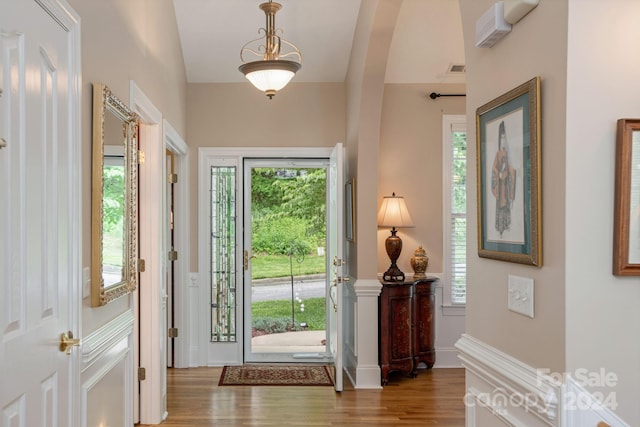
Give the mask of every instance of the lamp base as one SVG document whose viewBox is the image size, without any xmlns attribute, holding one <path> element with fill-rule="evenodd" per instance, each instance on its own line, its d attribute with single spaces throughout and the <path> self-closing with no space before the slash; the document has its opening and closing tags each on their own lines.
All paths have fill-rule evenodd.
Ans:
<svg viewBox="0 0 640 427">
<path fill-rule="evenodd" d="M 387 271 L 383 275 L 383 280 L 391 282 L 404 281 L 405 277 L 404 273 L 398 268 L 396 262 L 400 255 L 402 248 L 402 241 L 399 236 L 396 235 L 397 231 L 394 226 L 391 231 L 391 235 L 385 240 L 385 247 L 387 254 L 391 260 L 391 264 Z"/>
<path fill-rule="evenodd" d="M 395 263 L 393 263 L 389 268 L 383 275 L 383 280 L 387 282 L 402 282 L 405 280 L 405 276 L 403 272 L 399 269 Z"/>
</svg>

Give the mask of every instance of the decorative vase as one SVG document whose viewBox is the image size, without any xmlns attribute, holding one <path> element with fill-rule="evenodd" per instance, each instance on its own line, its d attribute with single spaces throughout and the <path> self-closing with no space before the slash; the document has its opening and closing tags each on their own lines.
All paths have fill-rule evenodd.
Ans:
<svg viewBox="0 0 640 427">
<path fill-rule="evenodd" d="M 414 271 L 414 278 L 426 278 L 426 272 L 429 260 L 423 247 L 420 245 L 415 251 L 413 256 L 410 261 L 412 267 Z"/>
</svg>

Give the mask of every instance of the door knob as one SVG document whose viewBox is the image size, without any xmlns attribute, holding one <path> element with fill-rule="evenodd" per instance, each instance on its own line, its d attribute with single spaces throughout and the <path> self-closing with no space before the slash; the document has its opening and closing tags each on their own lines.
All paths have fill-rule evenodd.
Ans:
<svg viewBox="0 0 640 427">
<path fill-rule="evenodd" d="M 66 352 L 67 355 L 71 354 L 71 351 L 74 346 L 80 346 L 80 339 L 73 339 L 73 334 L 70 330 L 69 332 L 65 332 L 61 334 L 60 339 L 60 344 L 59 348 L 61 352 Z"/>
</svg>

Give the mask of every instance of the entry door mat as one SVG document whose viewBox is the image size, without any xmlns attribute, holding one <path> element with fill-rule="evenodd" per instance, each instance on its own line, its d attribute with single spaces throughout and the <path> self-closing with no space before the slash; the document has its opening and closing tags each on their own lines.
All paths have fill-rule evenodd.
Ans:
<svg viewBox="0 0 640 427">
<path fill-rule="evenodd" d="M 333 386 L 333 382 L 328 367 L 323 365 L 249 365 L 238 366 L 224 366 L 218 385 L 221 386 Z"/>
</svg>

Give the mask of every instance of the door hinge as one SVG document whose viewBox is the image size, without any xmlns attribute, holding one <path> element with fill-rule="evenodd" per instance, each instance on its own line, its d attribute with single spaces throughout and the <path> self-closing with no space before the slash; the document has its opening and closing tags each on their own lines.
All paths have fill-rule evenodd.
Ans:
<svg viewBox="0 0 640 427">
<path fill-rule="evenodd" d="M 146 369 L 143 367 L 139 367 L 138 370 L 138 381 L 142 381 L 146 379 Z"/>
<path fill-rule="evenodd" d="M 178 328 L 169 328 L 168 331 L 168 337 L 171 338 L 177 338 L 178 336 Z"/>
<path fill-rule="evenodd" d="M 174 250 L 172 250 L 168 252 L 168 257 L 169 261 L 177 261 L 178 259 L 178 252 Z"/>
<path fill-rule="evenodd" d="M 138 164 L 144 164 L 145 160 L 145 155 L 144 151 L 140 150 L 138 150 Z"/>
<path fill-rule="evenodd" d="M 143 259 L 139 259 L 138 264 L 138 271 L 141 272 L 145 272 L 145 260 Z"/>
<path fill-rule="evenodd" d="M 170 173 L 168 176 L 168 181 L 173 184 L 178 183 L 178 174 L 176 173 Z"/>
</svg>

